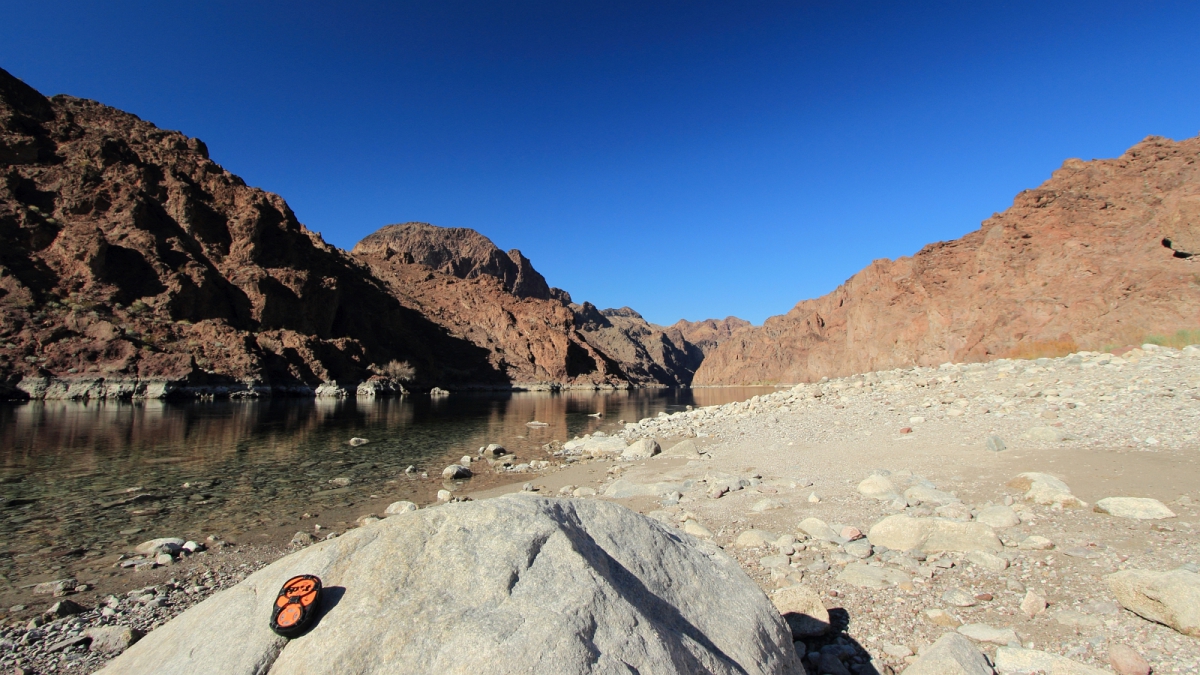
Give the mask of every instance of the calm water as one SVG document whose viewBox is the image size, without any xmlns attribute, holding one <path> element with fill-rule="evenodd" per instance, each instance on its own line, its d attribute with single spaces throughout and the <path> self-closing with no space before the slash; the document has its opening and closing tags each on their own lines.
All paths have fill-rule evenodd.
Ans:
<svg viewBox="0 0 1200 675">
<path fill-rule="evenodd" d="M 203 402 L 85 403 L 47 402 L 0 407 L 0 572 L 11 583 L 56 563 L 110 554 L 152 536 L 178 535 L 199 538 L 209 533 L 236 534 L 317 508 L 345 507 L 373 497 L 427 501 L 443 485 L 439 471 L 450 461 L 496 441 L 524 460 L 548 458 L 541 445 L 602 429 L 611 432 L 620 420 L 632 421 L 692 405 L 715 405 L 773 391 L 769 388 L 743 388 L 453 395 L 441 398 L 413 397 L 375 401 L 290 399 Z M 500 479 L 488 473 L 455 489 Z M 350 447 L 346 441 L 355 436 L 371 440 L 366 446 Z M 549 424 L 543 428 L 525 426 L 535 420 Z M 404 474 L 409 464 L 417 466 L 417 474 Z"/>
</svg>

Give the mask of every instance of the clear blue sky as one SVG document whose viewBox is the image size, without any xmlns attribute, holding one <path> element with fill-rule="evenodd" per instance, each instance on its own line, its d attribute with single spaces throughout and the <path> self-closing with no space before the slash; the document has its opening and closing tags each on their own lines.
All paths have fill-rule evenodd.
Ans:
<svg viewBox="0 0 1200 675">
<path fill-rule="evenodd" d="M 344 249 L 384 224 L 413 220 L 477 229 L 503 248 L 521 248 L 552 284 L 603 307 L 630 305 L 657 323 L 737 315 L 757 323 L 803 299 L 828 292 L 874 258 L 908 256 L 928 242 L 959 237 L 1008 205 L 1017 191 L 1039 184 L 1068 157 L 1111 157 L 1151 133 L 1181 140 L 1200 131 L 1200 2 L 725 2 L 523 1 L 102 3 L 4 0 L 0 7 L 0 65 L 43 92 L 90 97 L 206 141 L 215 160 L 248 181 L 284 196 L 304 223 Z"/>
</svg>

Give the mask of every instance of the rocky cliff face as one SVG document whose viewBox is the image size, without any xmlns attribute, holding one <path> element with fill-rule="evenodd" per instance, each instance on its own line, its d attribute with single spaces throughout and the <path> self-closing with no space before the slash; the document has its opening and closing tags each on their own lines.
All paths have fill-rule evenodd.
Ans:
<svg viewBox="0 0 1200 675">
<path fill-rule="evenodd" d="M 374 276 L 386 282 L 392 294 L 444 328 L 450 334 L 487 350 L 490 365 L 520 387 L 577 386 L 671 385 L 688 384 L 698 362 L 688 363 L 685 343 L 676 344 L 631 309 L 599 311 L 589 303 L 572 304 L 568 293 L 551 287 L 516 248 L 505 254 L 483 235 L 465 228 L 441 228 L 421 222 L 387 226 L 360 241 L 351 254 L 368 266 Z"/>
<path fill-rule="evenodd" d="M 729 316 L 722 320 L 710 319 L 695 322 L 681 320 L 664 329 L 673 339 L 682 340 L 695 346 L 700 353 L 700 360 L 740 329 L 752 327 L 750 322 L 734 316 Z"/>
<path fill-rule="evenodd" d="M 1147 333 L 1168 333 L 1200 326 L 1200 267 L 1193 256 L 1200 252 L 1200 138 L 1178 142 L 1151 136 L 1114 160 L 1069 160 L 1041 187 L 1018 194 L 1011 208 L 984 221 L 980 229 L 954 241 L 931 244 L 912 257 L 876 261 L 827 296 L 798 303 L 789 313 L 768 319 L 762 327 L 738 331 L 706 356 L 694 379 L 697 385 L 806 381 L 902 366 L 985 360 L 1010 354 L 1035 355 L 1042 351 L 1092 349 L 1139 340 Z"/>
<path fill-rule="evenodd" d="M 0 69 L 0 384 L 11 395 L 18 385 L 31 395 L 112 396 L 161 395 L 174 386 L 218 393 L 256 393 L 267 389 L 306 392 L 332 381 L 358 382 L 371 376 L 372 368 L 397 360 L 410 361 L 419 380 L 503 382 L 484 349 L 454 337 L 403 304 L 353 260 L 301 225 L 281 197 L 249 186 L 209 159 L 203 143 L 91 101 L 62 96 L 48 99 Z"/>
</svg>

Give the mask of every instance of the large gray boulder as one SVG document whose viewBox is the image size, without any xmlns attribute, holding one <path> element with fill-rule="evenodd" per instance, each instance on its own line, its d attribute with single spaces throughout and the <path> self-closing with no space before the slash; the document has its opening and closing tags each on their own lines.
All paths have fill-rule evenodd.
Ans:
<svg viewBox="0 0 1200 675">
<path fill-rule="evenodd" d="M 396 515 L 287 556 L 190 609 L 147 636 L 100 671 L 108 675 L 142 673 L 303 674 L 431 673 L 480 675 L 516 673 L 592 674 L 605 673 L 804 673 L 781 614 L 732 558 L 714 546 L 618 505 L 597 500 L 563 500 L 513 494 L 497 499 L 452 504 Z M 308 633 L 288 642 L 268 629 L 272 601 L 283 580 L 300 573 L 317 574 L 325 583 L 326 612 Z"/>
</svg>

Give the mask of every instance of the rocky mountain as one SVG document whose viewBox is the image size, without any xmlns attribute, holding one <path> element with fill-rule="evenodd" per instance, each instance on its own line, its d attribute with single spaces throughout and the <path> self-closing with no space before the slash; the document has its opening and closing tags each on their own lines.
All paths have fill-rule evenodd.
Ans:
<svg viewBox="0 0 1200 675">
<path fill-rule="evenodd" d="M 930 244 L 912 257 L 876 261 L 824 297 L 801 302 L 785 315 L 772 317 L 761 327 L 740 329 L 707 354 L 694 379 L 696 385 L 798 382 L 904 366 L 982 361 L 1003 356 L 1061 355 L 1075 350 L 1129 344 L 1151 333 L 1168 334 L 1200 326 L 1200 246 L 1200 137 L 1178 142 L 1150 136 L 1116 159 L 1087 161 L 1070 159 L 1038 188 L 1021 192 L 1009 209 L 984 221 L 980 229 L 954 241 Z"/>
<path fill-rule="evenodd" d="M 10 395 L 73 397 L 163 395 L 178 388 L 192 393 L 253 394 L 268 390 L 307 392 L 355 385 L 390 363 L 407 363 L 416 382 L 504 384 L 504 375 L 490 362 L 487 350 L 452 335 L 400 301 L 362 265 L 305 228 L 279 196 L 253 188 L 209 159 L 204 143 L 92 101 L 62 95 L 48 99 L 0 69 L 0 387 Z"/>
<path fill-rule="evenodd" d="M 686 343 L 675 343 L 631 309 L 599 311 L 589 303 L 573 304 L 567 292 L 549 286 L 519 249 L 504 253 L 480 233 L 464 228 L 441 228 L 421 222 L 387 226 L 361 240 L 350 253 L 369 267 L 374 276 L 386 282 L 392 294 L 453 335 L 488 351 L 490 364 L 514 384 L 527 388 L 558 386 L 688 385 L 697 363 L 688 360 Z"/>
<path fill-rule="evenodd" d="M 473 230 L 410 223 L 388 226 L 366 238 L 349 254 L 327 244 L 300 223 L 281 197 L 249 186 L 211 160 L 203 143 L 92 101 L 63 96 L 47 98 L 0 69 L 0 395 L 21 397 L 90 398 L 169 395 L 382 394 L 416 387 L 612 387 L 689 384 L 696 363 L 687 360 L 687 344 L 674 342 L 631 310 L 594 320 L 595 308 L 572 304 L 568 293 L 550 287 L 518 249 L 505 253 Z"/>
<path fill-rule="evenodd" d="M 752 326 L 750 322 L 734 316 L 729 316 L 722 320 L 710 319 L 695 322 L 681 320 L 664 329 L 671 335 L 696 347 L 699 351 L 699 361 L 720 344 L 732 336 L 736 331 Z"/>
</svg>

